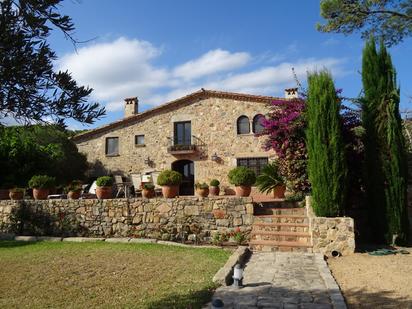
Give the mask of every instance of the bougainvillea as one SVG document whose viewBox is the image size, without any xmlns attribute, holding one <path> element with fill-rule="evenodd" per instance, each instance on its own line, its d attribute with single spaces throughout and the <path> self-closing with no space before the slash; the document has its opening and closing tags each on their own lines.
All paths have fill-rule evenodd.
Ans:
<svg viewBox="0 0 412 309">
<path fill-rule="evenodd" d="M 305 192 L 309 190 L 309 185 L 306 170 L 307 155 L 305 141 L 305 131 L 306 124 L 304 116 L 305 104 L 305 99 L 297 99 L 290 100 L 275 100 L 271 102 L 272 110 L 266 117 L 261 120 L 264 130 L 260 135 L 268 136 L 264 143 L 264 147 L 265 151 L 274 150 L 278 158 L 280 173 L 286 178 L 289 189 L 295 192 Z"/>
</svg>

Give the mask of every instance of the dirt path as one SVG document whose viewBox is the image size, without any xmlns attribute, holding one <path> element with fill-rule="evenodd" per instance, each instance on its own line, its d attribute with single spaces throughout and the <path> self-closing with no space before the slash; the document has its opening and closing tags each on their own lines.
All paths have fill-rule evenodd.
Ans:
<svg viewBox="0 0 412 309">
<path fill-rule="evenodd" d="M 407 255 L 371 256 L 366 253 L 359 253 L 349 256 L 329 259 L 328 263 L 333 275 L 341 288 L 344 296 L 349 308 L 412 308 L 412 256 L 412 249 L 408 249 L 411 254 Z"/>
</svg>

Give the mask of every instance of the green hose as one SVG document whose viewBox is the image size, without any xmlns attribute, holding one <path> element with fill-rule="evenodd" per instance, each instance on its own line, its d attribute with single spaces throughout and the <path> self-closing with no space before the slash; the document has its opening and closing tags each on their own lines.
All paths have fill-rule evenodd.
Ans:
<svg viewBox="0 0 412 309">
<path fill-rule="evenodd" d="M 410 254 L 410 252 L 406 250 L 401 249 L 397 250 L 387 249 L 381 249 L 369 252 L 368 253 L 369 255 L 376 256 L 392 255 L 401 254 Z"/>
</svg>

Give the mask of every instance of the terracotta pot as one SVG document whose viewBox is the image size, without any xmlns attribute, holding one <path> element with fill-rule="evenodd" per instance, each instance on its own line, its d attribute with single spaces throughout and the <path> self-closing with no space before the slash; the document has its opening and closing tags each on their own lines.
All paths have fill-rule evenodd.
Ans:
<svg viewBox="0 0 412 309">
<path fill-rule="evenodd" d="M 276 198 L 280 199 L 285 198 L 286 186 L 287 185 L 279 185 L 275 187 L 273 191 L 273 197 Z"/>
<path fill-rule="evenodd" d="M 10 199 L 13 200 L 22 200 L 24 196 L 24 192 L 16 191 L 10 191 L 9 194 Z"/>
<path fill-rule="evenodd" d="M 236 196 L 243 197 L 248 197 L 250 195 L 251 191 L 251 186 L 244 186 L 240 185 L 242 186 L 235 186 Z"/>
<path fill-rule="evenodd" d="M 203 189 L 200 188 L 196 189 L 196 194 L 201 197 L 207 197 L 209 194 L 209 188 Z"/>
<path fill-rule="evenodd" d="M 211 196 L 219 196 L 220 192 L 220 187 L 218 186 L 210 186 L 209 188 L 209 192 Z"/>
<path fill-rule="evenodd" d="M 162 193 L 164 197 L 165 198 L 173 198 L 177 196 L 179 192 L 179 186 L 175 185 L 177 186 L 162 186 Z"/>
<path fill-rule="evenodd" d="M 155 190 L 153 189 L 142 189 L 142 197 L 147 198 L 153 198 L 155 195 Z"/>
<path fill-rule="evenodd" d="M 80 198 L 81 194 L 81 193 L 80 189 L 79 191 L 70 191 L 67 193 L 67 197 L 68 199 L 72 199 L 76 200 Z"/>
<path fill-rule="evenodd" d="M 0 189 L 0 200 L 5 200 L 9 199 L 9 190 L 7 189 Z"/>
<path fill-rule="evenodd" d="M 96 190 L 96 195 L 98 199 L 111 199 L 112 197 L 112 188 L 111 186 L 105 187 L 98 187 L 97 185 Z"/>
<path fill-rule="evenodd" d="M 33 188 L 33 196 L 35 200 L 45 200 L 49 194 L 49 189 L 43 188 Z"/>
</svg>

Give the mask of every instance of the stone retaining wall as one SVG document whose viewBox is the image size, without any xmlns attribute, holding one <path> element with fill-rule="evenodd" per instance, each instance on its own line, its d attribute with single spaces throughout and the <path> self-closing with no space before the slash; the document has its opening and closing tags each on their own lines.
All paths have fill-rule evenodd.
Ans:
<svg viewBox="0 0 412 309">
<path fill-rule="evenodd" d="M 181 197 L 173 199 L 158 198 L 154 199 L 120 199 L 100 200 L 94 199 L 86 200 L 0 201 L 0 232 L 5 233 L 13 232 L 22 235 L 75 236 L 102 237 L 143 237 L 167 240 L 181 240 L 184 234 L 186 239 L 191 237 L 201 241 L 206 241 L 217 232 L 228 232 L 237 227 L 246 232 L 250 231 L 253 220 L 253 206 L 251 198 L 223 197 L 204 198 L 192 197 Z"/>
<path fill-rule="evenodd" d="M 309 220 L 311 236 L 313 247 L 313 252 L 317 253 L 321 253 L 327 256 L 332 256 L 332 251 L 342 255 L 346 255 L 354 253 L 355 249 L 355 243 L 354 222 L 353 218 L 347 217 L 336 217 L 332 218 L 322 217 L 318 217 L 315 215 L 311 206 L 311 199 L 308 195 L 306 199 L 306 207 Z"/>
</svg>

